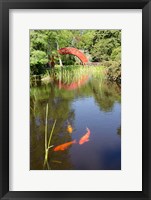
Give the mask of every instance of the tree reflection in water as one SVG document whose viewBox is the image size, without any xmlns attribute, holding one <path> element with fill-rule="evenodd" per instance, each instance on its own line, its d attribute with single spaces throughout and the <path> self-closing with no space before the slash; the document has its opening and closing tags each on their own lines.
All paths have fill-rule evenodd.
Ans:
<svg viewBox="0 0 151 200">
<path fill-rule="evenodd" d="M 59 82 L 53 81 L 46 85 L 42 85 L 37 87 L 32 87 L 30 93 L 30 169 L 37 170 L 42 170 L 45 151 L 44 144 L 44 138 L 45 116 L 45 109 L 47 102 L 49 106 L 48 123 L 48 133 L 50 133 L 54 120 L 57 119 L 57 123 L 53 135 L 51 145 L 55 146 L 71 141 L 76 138 L 77 128 L 75 125 L 76 124 L 75 117 L 76 110 L 72 108 L 72 103 L 77 99 L 83 100 L 83 104 L 85 104 L 86 98 L 93 98 L 100 111 L 105 113 L 110 112 L 112 113 L 115 103 L 117 103 L 120 105 L 121 96 L 121 92 L 120 88 L 117 84 L 113 84 L 108 82 L 104 80 L 100 80 L 100 77 L 93 77 L 86 80 L 85 78 L 79 80 L 84 80 L 77 84 L 77 88 L 73 87 L 73 91 L 71 87 L 69 91 L 65 84 L 66 83 L 62 83 L 63 87 L 58 87 Z M 72 169 L 76 169 L 72 161 L 73 160 L 72 155 L 70 149 L 75 147 L 71 147 L 64 151 L 53 152 L 53 149 L 50 149 L 48 162 L 52 169 L 58 170 L 61 169 L 65 169 L 69 170 Z M 117 122 L 116 133 L 121 136 L 120 115 L 118 120 L 117 118 Z M 73 128 L 73 133 L 71 134 L 67 132 L 68 120 Z M 120 145 L 120 137 L 118 138 L 114 138 L 118 144 L 118 149 Z M 93 126 L 95 126 L 95 120 L 92 118 Z"/>
</svg>

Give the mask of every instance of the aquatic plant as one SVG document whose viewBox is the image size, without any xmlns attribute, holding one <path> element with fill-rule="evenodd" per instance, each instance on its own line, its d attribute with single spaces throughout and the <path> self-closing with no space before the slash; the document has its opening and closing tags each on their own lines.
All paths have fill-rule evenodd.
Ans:
<svg viewBox="0 0 151 200">
<path fill-rule="evenodd" d="M 48 159 L 49 149 L 53 147 L 53 145 L 50 145 L 53 132 L 56 124 L 56 120 L 55 120 L 50 133 L 49 140 L 48 139 L 48 130 L 47 132 L 48 128 L 48 102 L 46 106 L 46 110 L 45 125 L 45 155 L 43 167 L 44 169 L 46 165 L 46 163 L 49 170 L 50 168 L 48 163 Z"/>
<path fill-rule="evenodd" d="M 104 77 L 106 71 L 104 66 L 90 66 L 74 65 L 71 65 L 62 67 L 58 66 L 54 66 L 56 67 L 52 69 L 52 68 L 47 70 L 46 73 L 40 76 L 41 78 L 41 84 L 50 82 L 54 80 L 60 80 L 64 83 L 66 84 L 70 84 L 71 82 L 75 82 L 77 81 L 84 75 L 99 76 Z M 31 75 L 30 82 L 31 86 L 36 86 L 38 85 L 36 81 L 34 80 L 36 80 L 35 75 L 33 78 Z M 39 82 L 39 79 L 38 80 Z"/>
<path fill-rule="evenodd" d="M 96 76 L 103 77 L 104 75 L 104 67 L 102 66 L 85 66 L 87 67 L 79 66 L 66 66 L 62 68 L 59 69 L 61 70 L 57 70 L 60 68 L 56 69 L 54 69 L 55 73 L 54 78 L 56 80 L 61 80 L 62 83 L 66 84 L 70 84 L 70 83 L 79 81 L 79 78 L 80 80 L 82 76 L 87 76 L 85 75 L 92 76 Z"/>
</svg>

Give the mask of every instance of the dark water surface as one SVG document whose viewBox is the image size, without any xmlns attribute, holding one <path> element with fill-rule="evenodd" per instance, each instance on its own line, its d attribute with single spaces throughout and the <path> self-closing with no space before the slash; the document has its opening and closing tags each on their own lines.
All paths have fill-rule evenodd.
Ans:
<svg viewBox="0 0 151 200">
<path fill-rule="evenodd" d="M 31 88 L 30 107 L 30 170 L 42 170 L 45 154 L 45 121 L 46 105 L 48 102 L 48 135 L 50 134 L 53 124 L 56 118 L 56 125 L 52 136 L 51 145 L 57 146 L 64 143 L 72 141 L 76 139 L 77 143 L 72 145 L 64 151 L 57 151 L 55 152 L 53 147 L 49 151 L 48 164 L 52 170 L 121 170 L 121 107 L 120 98 L 121 100 L 120 87 L 116 84 L 112 84 L 97 78 L 84 77 L 83 81 L 73 84 L 69 87 L 60 83 L 54 82 L 49 83 L 49 84 Z M 78 144 L 81 137 L 87 132 L 86 127 L 90 128 L 90 136 L 89 141 L 81 145 Z M 67 130 L 68 123 L 72 126 L 74 132 L 70 133 Z"/>
</svg>

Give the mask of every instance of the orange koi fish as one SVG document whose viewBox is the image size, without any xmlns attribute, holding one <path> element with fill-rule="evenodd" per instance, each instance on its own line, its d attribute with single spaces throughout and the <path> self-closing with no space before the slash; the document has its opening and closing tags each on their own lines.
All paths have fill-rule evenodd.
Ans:
<svg viewBox="0 0 151 200">
<path fill-rule="evenodd" d="M 67 132 L 72 133 L 73 131 L 73 129 L 71 125 L 69 123 L 67 127 Z"/>
<path fill-rule="evenodd" d="M 76 143 L 76 140 L 73 140 L 73 141 L 62 144 L 54 148 L 54 151 L 63 151 L 69 147 L 71 145 Z"/>
<path fill-rule="evenodd" d="M 79 144 L 82 145 L 84 143 L 89 141 L 90 133 L 90 131 L 87 127 L 86 130 L 87 128 L 87 133 L 82 137 L 81 138 L 79 141 Z"/>
</svg>

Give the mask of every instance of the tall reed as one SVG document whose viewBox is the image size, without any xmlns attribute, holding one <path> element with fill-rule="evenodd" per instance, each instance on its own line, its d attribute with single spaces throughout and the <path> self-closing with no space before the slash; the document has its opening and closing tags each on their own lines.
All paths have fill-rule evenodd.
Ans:
<svg viewBox="0 0 151 200">
<path fill-rule="evenodd" d="M 48 159 L 49 149 L 53 147 L 53 145 L 50 146 L 51 141 L 53 132 L 54 132 L 54 129 L 56 124 L 56 120 L 55 120 L 50 133 L 49 140 L 48 139 L 48 102 L 46 106 L 46 110 L 45 125 L 45 156 L 44 160 L 43 169 L 44 169 L 47 163 L 47 168 L 50 169 L 50 167 L 48 163 Z"/>
</svg>

